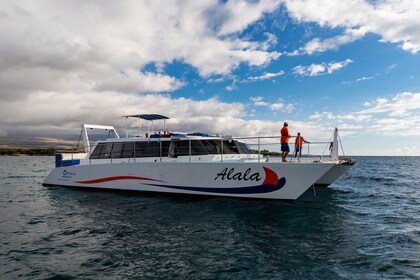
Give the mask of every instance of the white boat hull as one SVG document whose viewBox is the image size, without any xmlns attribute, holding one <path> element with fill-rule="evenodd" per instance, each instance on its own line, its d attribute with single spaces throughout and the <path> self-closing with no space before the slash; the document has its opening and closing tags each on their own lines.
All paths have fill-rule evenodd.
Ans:
<svg viewBox="0 0 420 280">
<path fill-rule="evenodd" d="M 327 187 L 334 182 L 349 169 L 352 165 L 348 164 L 335 164 L 331 169 L 315 182 L 315 186 L 318 187 Z"/>
<path fill-rule="evenodd" d="M 227 163 L 202 162 L 198 163 L 164 162 L 124 162 L 120 163 L 85 164 L 55 168 L 44 181 L 44 185 L 55 185 L 90 189 L 94 188 L 180 194 L 205 195 L 250 198 L 295 200 L 300 196 L 319 179 L 337 164 L 329 163 L 249 163 L 245 162 Z"/>
</svg>

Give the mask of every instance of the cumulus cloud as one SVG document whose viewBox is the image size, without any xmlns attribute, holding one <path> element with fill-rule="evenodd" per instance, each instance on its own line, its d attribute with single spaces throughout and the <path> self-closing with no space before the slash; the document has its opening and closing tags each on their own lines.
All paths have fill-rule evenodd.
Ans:
<svg viewBox="0 0 420 280">
<path fill-rule="evenodd" d="M 277 111 L 289 113 L 293 111 L 295 108 L 294 104 L 289 103 L 288 105 L 280 100 L 276 103 L 271 103 L 264 101 L 264 98 L 260 96 L 258 97 L 251 97 L 250 99 L 252 102 L 254 106 L 263 106 L 268 108 L 273 111 Z"/>
<path fill-rule="evenodd" d="M 310 41 L 303 47 L 298 50 L 297 53 L 304 53 L 310 55 L 317 52 L 323 52 L 329 50 L 334 50 L 338 49 L 342 45 L 347 44 L 360 38 L 365 34 L 362 32 L 354 30 L 347 30 L 345 34 L 340 35 L 330 38 L 325 39 L 323 40 L 319 38 L 315 38 Z"/>
<path fill-rule="evenodd" d="M 264 66 L 281 55 L 277 52 L 268 50 L 277 43 L 277 37 L 271 33 L 263 33 L 267 40 L 255 41 L 240 34 L 246 28 L 277 8 L 281 1 L 264 0 L 255 2 L 234 0 L 225 2 L 214 0 L 202 2 L 189 0 L 185 1 L 142 1 L 128 0 L 123 3 L 115 2 L 84 1 L 60 2 L 49 0 L 32 1 L 28 0 L 16 1 L 4 0 L 0 8 L 0 99 L 1 135 L 5 135 L 20 126 L 21 130 L 37 125 L 46 128 L 61 128 L 88 121 L 110 121 L 110 115 L 117 116 L 129 113 L 160 111 L 175 107 L 184 109 L 172 113 L 182 115 L 186 112 L 202 115 L 205 110 L 192 110 L 202 106 L 200 102 L 189 99 L 178 99 L 160 94 L 174 92 L 186 85 L 188 81 L 165 72 L 166 66 L 177 63 L 191 67 L 202 77 L 210 78 L 215 77 L 217 81 L 222 80 L 241 64 L 252 66 Z M 210 108 L 221 106 L 226 109 L 224 103 L 208 99 L 203 102 Z M 228 111 L 232 116 L 241 117 L 241 111 Z M 231 106 L 242 108 L 241 104 L 232 102 Z M 235 90 L 234 82 L 226 90 Z M 222 112 L 219 117 L 227 117 Z M 146 94 L 143 98 L 137 94 Z"/>
<path fill-rule="evenodd" d="M 398 43 L 403 50 L 413 53 L 420 51 L 420 22 L 418 19 L 420 16 L 420 1 L 400 0 L 377 1 L 353 0 L 334 1 L 322 0 L 285 0 L 285 6 L 292 17 L 299 22 L 313 22 L 318 23 L 321 27 L 338 28 L 344 29 L 343 34 L 330 38 L 324 39 L 316 38 L 307 43 L 300 51 L 306 53 L 310 54 L 338 48 L 341 45 L 349 43 L 362 37 L 369 33 L 377 34 L 381 37 L 380 42 Z"/>
<path fill-rule="evenodd" d="M 215 1 L 154 1 L 150 2 L 140 1 L 126 1 L 122 4 L 114 2 L 93 2 L 77 1 L 72 3 L 43 0 L 36 3 L 32 1 L 2 1 L 2 15 L 0 19 L 0 34 L 2 41 L 0 48 L 0 69 L 12 68 L 15 72 L 26 68 L 57 73 L 76 75 L 81 81 L 93 78 L 103 81 L 105 77 L 119 80 L 121 72 L 127 73 L 136 68 L 141 71 L 144 66 L 152 62 L 162 66 L 175 61 L 182 61 L 195 67 L 202 76 L 217 74 L 227 74 L 241 63 L 257 66 L 264 65 L 279 57 L 279 53 L 267 51 L 267 43 L 276 41 L 270 33 L 266 42 L 254 42 L 234 36 L 219 36 L 226 33 L 239 32 L 268 12 L 273 11 L 279 4 L 274 1 L 262 1 L 255 3 L 239 1 L 230 1 L 226 3 Z M 179 87 L 179 83 L 167 80 L 175 78 L 161 76 L 164 89 L 158 91 L 171 91 Z M 214 29 L 214 21 L 220 25 L 220 30 Z M 151 73 L 143 73 L 143 76 L 150 78 Z"/>
<path fill-rule="evenodd" d="M 167 94 L 149 94 L 129 95 L 121 93 L 110 92 L 106 94 L 98 92 L 88 94 L 82 93 L 55 94 L 48 92 L 39 92 L 32 95 L 28 102 L 34 106 L 28 106 L 23 112 L 19 109 L 21 102 L 14 100 L 0 103 L 0 114 L 3 120 L 0 136 L 28 135 L 32 137 L 43 137 L 47 131 L 50 136 L 61 136 L 67 134 L 77 135 L 80 130 L 80 123 L 87 123 L 113 125 L 122 135 L 126 120 L 120 116 L 141 113 L 158 113 L 172 118 L 167 121 L 168 128 L 172 131 L 188 132 L 199 131 L 221 135 L 250 136 L 260 135 L 273 136 L 277 135 L 283 121 L 258 120 L 246 118 L 247 105 L 237 102 L 223 102 L 216 98 L 201 100 L 194 100 L 190 98 L 174 98 Z M 313 123 L 298 120 L 289 125 L 293 128 L 305 129 L 308 133 L 319 135 L 327 131 Z M 138 126 L 138 120 L 129 120 L 128 126 L 134 128 Z M 137 130 L 133 129 L 129 135 L 137 135 Z M 255 97 L 257 101 L 262 99 Z M 267 102 L 266 107 L 271 106 Z M 20 111 L 18 115 L 14 113 Z"/>
<path fill-rule="evenodd" d="M 250 97 L 250 99 L 256 107 L 257 106 L 269 106 L 269 104 L 268 103 L 263 101 L 263 97 Z"/>
<path fill-rule="evenodd" d="M 381 97 L 371 102 L 364 102 L 363 106 L 369 108 L 362 110 L 353 112 L 349 112 L 345 114 L 335 114 L 331 112 L 317 112 L 308 117 L 309 119 L 323 123 L 332 126 L 339 126 L 344 133 L 351 134 L 360 133 L 360 130 L 372 133 L 378 133 L 383 135 L 416 136 L 420 136 L 420 92 L 403 92 L 388 98 Z"/>
<path fill-rule="evenodd" d="M 409 92 L 404 92 L 396 95 L 390 99 L 384 98 L 377 98 L 374 103 L 373 107 L 358 112 L 358 114 L 369 114 L 388 113 L 392 116 L 403 116 L 407 115 L 411 113 L 420 111 L 420 92 L 415 93 Z"/>
<path fill-rule="evenodd" d="M 174 98 L 164 94 L 152 94 L 130 95 L 112 92 L 93 92 L 88 94 L 75 92 L 60 94 L 48 92 L 37 92 L 29 97 L 27 109 L 20 111 L 21 101 L 13 100 L 0 103 L 0 114 L 2 118 L 2 128 L 13 133 L 32 133 L 37 134 L 37 130 L 48 131 L 57 133 L 70 129 L 78 128 L 81 123 L 90 123 L 115 125 L 117 127 L 123 127 L 121 116 L 140 113 L 160 113 L 170 117 L 174 129 L 193 129 L 201 123 L 206 131 L 219 132 L 218 129 L 229 128 L 223 123 L 230 119 L 238 119 L 244 116 L 244 105 L 236 102 L 228 103 L 222 102 L 215 98 L 203 100 L 195 100 L 188 98 Z M 17 111 L 21 113 L 15 115 Z"/>
<path fill-rule="evenodd" d="M 276 103 L 273 103 L 269 105 L 270 110 L 275 111 L 279 111 L 289 113 L 293 111 L 294 111 L 295 107 L 294 105 L 290 103 L 288 104 L 280 102 Z"/>
<path fill-rule="evenodd" d="M 350 58 L 340 62 L 335 62 L 316 64 L 312 64 L 308 66 L 304 66 L 300 65 L 293 68 L 293 72 L 296 74 L 303 76 L 315 76 L 329 74 L 340 69 L 344 67 L 350 63 L 353 62 Z"/>
<path fill-rule="evenodd" d="M 130 69 L 120 73 L 115 73 L 106 79 L 98 81 L 93 89 L 96 91 L 111 91 L 127 93 L 146 92 L 168 92 L 173 91 L 183 86 L 185 83 L 178 80 L 173 77 L 165 75 L 158 73 L 144 72 L 144 73 L 134 69 Z"/>
<path fill-rule="evenodd" d="M 260 19 L 263 13 L 268 13 L 274 11 L 278 7 L 281 2 L 280 0 L 273 0 L 250 1 L 232 0 L 227 2 L 223 7 L 222 10 L 227 18 L 222 25 L 219 32 L 219 35 L 223 35 L 243 30 L 247 26 L 251 23 L 256 21 Z"/>
<path fill-rule="evenodd" d="M 224 102 L 216 98 L 205 97 L 202 101 L 193 98 L 171 97 L 171 93 L 191 83 L 176 71 L 165 71 L 173 65 L 184 65 L 195 73 L 213 83 L 226 82 L 237 67 L 264 67 L 282 55 L 272 48 L 284 39 L 272 30 L 257 35 L 248 29 L 252 25 L 262 25 L 266 14 L 275 12 L 283 4 L 294 23 L 305 22 L 317 23 L 322 27 L 333 29 L 336 35 L 330 38 L 313 37 L 293 54 L 310 54 L 334 49 L 357 40 L 369 33 L 378 34 L 383 42 L 397 43 L 405 50 L 416 54 L 419 50 L 419 1 L 335 1 L 313 0 L 210 1 L 174 0 L 139 1 L 128 0 L 123 3 L 112 1 L 82 1 L 24 0 L 18 1 L 4 0 L 0 9 L 0 136 L 16 133 L 32 133 L 50 131 L 65 131 L 76 128 L 83 122 L 108 124 L 124 127 L 121 115 L 140 113 L 160 113 L 170 116 L 173 128 L 179 130 L 203 130 L 213 133 L 223 132 L 238 135 L 277 135 L 282 122 L 253 120 L 246 116 L 248 108 L 257 110 L 262 106 L 274 113 L 295 111 L 295 105 L 278 100 L 271 103 L 261 97 L 255 97 L 254 106 L 237 102 Z M 327 112 L 316 113 L 307 122 L 291 121 L 290 128 L 304 130 L 306 134 L 320 135 L 325 131 L 317 120 L 327 120 L 325 127 L 337 122 L 350 131 L 365 125 L 377 131 L 387 129 L 404 116 L 399 125 L 409 133 L 420 130 L 416 104 L 418 93 L 405 93 L 400 96 L 388 97 L 366 102 L 365 110 L 345 115 L 334 115 Z M 310 76 L 330 74 L 353 62 L 349 59 L 344 61 L 298 66 L 294 70 L 296 74 Z M 238 81 L 265 81 L 284 75 L 283 71 L 271 73 L 258 69 L 262 75 L 246 78 L 238 77 L 225 89 L 234 90 Z M 411 104 L 412 108 L 402 106 L 404 102 Z M 377 122 L 370 117 L 381 115 Z"/>
</svg>

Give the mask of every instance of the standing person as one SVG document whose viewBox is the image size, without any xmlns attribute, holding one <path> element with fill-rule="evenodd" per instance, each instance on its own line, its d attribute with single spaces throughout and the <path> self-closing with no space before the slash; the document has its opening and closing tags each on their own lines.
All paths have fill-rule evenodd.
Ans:
<svg viewBox="0 0 420 280">
<path fill-rule="evenodd" d="M 299 152 L 299 157 L 303 156 L 301 154 L 303 143 L 310 143 L 310 142 L 305 140 L 301 135 L 299 131 L 298 133 L 295 142 L 295 153 L 294 157 L 296 157 Z"/>
<path fill-rule="evenodd" d="M 288 123 L 284 121 L 284 125 L 280 131 L 281 137 L 281 144 L 282 158 L 282 162 L 287 162 L 286 158 L 290 151 L 290 149 L 288 143 L 289 139 L 291 136 L 289 133 L 288 127 Z"/>
</svg>

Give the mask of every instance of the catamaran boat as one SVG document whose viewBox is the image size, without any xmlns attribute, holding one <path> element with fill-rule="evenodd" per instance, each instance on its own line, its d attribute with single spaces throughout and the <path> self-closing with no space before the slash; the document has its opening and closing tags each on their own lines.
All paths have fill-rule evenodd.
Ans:
<svg viewBox="0 0 420 280">
<path fill-rule="evenodd" d="M 61 186 L 91 189 L 125 190 L 183 195 L 198 195 L 246 198 L 295 200 L 313 185 L 330 185 L 354 163 L 348 159 L 338 157 L 338 149 L 337 128 L 334 133 L 331 154 L 328 158 L 301 158 L 287 162 L 271 157 L 264 157 L 260 152 L 262 137 L 255 137 L 258 143 L 258 150 L 252 150 L 246 142 L 251 138 L 240 139 L 229 136 L 214 136 L 202 133 L 171 133 L 166 128 L 166 116 L 155 114 L 126 115 L 126 136 L 121 138 L 113 126 L 82 124 L 82 132 L 84 153 L 61 153 L 56 155 L 56 168 L 52 170 L 43 183 L 44 186 Z M 142 136 L 128 137 L 127 119 L 132 117 L 152 123 L 151 129 Z M 91 145 L 89 139 L 88 130 L 108 130 L 108 137 Z M 163 119 L 164 125 L 163 132 L 153 133 L 153 122 Z"/>
</svg>

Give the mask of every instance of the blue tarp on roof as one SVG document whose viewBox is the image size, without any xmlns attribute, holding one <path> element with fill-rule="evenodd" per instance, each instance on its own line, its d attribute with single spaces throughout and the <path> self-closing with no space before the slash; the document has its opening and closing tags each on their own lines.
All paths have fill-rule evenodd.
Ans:
<svg viewBox="0 0 420 280">
<path fill-rule="evenodd" d="M 135 117 L 150 121 L 155 120 L 169 119 L 170 118 L 162 115 L 156 114 L 141 114 L 137 115 L 132 115 L 122 116 L 127 118 L 130 117 Z"/>
</svg>

